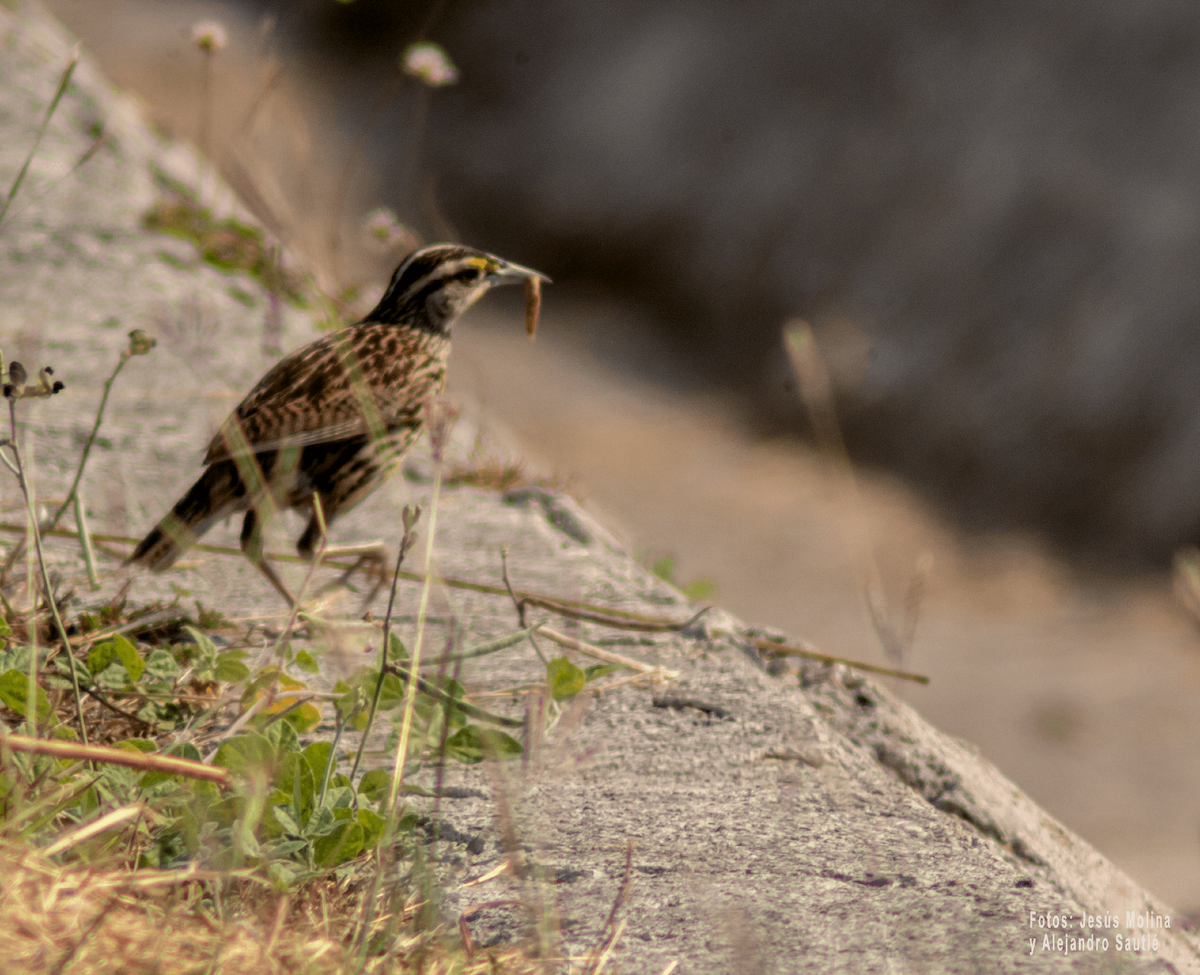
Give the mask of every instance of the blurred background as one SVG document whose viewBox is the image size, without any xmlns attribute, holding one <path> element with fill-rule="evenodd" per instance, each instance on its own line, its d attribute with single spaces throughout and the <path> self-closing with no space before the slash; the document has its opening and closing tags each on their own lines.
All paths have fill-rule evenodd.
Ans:
<svg viewBox="0 0 1200 975">
<path fill-rule="evenodd" d="M 970 740 L 1031 795 L 1166 901 L 1200 914 L 1200 660 L 1196 620 L 1171 593 L 1170 559 L 1200 533 L 1200 21 L 1191 5 L 1173 0 L 911 2 L 899 6 L 856 0 L 472 1 L 312 0 L 48 0 L 48 6 L 169 134 L 197 142 L 268 227 L 301 256 L 326 288 L 366 307 L 402 253 L 418 241 L 459 238 L 550 274 L 538 344 L 529 347 L 514 317 L 473 315 L 456 333 L 454 390 L 488 409 L 544 468 L 567 478 L 625 533 L 632 549 L 741 616 L 855 657 L 881 659 L 881 624 L 862 605 L 883 597 L 901 664 L 932 676 L 929 688 L 893 687 L 939 727 Z M 810 324 L 826 364 L 858 482 L 816 450 L 781 330 L 799 319 Z M 400 70 L 407 45 L 436 41 L 458 67 L 455 83 L 433 88 Z M 229 43 L 206 60 L 191 41 L 191 25 L 210 18 L 223 24 Z M 864 588 L 865 552 L 874 552 L 880 584 Z"/>
</svg>

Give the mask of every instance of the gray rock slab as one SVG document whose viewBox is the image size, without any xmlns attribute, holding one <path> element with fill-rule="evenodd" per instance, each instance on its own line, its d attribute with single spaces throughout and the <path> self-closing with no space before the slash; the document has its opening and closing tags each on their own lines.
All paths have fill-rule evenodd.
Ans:
<svg viewBox="0 0 1200 975">
<path fill-rule="evenodd" d="M 441 909 L 451 923 L 462 916 L 476 946 L 503 943 L 542 923 L 573 957 L 589 952 L 615 931 L 611 970 L 634 973 L 843 971 L 1098 972 L 1200 971 L 1200 945 L 1180 917 L 1041 810 L 966 744 L 939 733 L 882 686 L 841 665 L 811 664 L 771 677 L 750 642 L 755 630 L 716 609 L 684 633 L 646 635 L 530 612 L 571 636 L 668 669 L 677 676 L 665 683 L 625 682 L 578 698 L 554 715 L 536 688 L 545 670 L 530 643 L 464 666 L 461 677 L 484 706 L 513 715 L 549 714 L 545 730 L 528 736 L 525 759 L 501 765 L 451 766 L 420 781 L 444 786 L 442 799 L 417 804 L 442 824 L 436 848 L 445 889 Z M 209 268 L 187 245 L 143 230 L 139 218 L 155 197 L 154 166 L 194 180 L 196 156 L 144 129 L 132 104 L 109 88 L 84 56 L 0 233 L 0 341 L 8 358 L 55 367 L 68 390 L 51 401 L 20 405 L 43 497 L 62 497 L 127 329 L 141 326 L 160 340 L 154 354 L 131 361 L 118 380 L 84 486 L 95 529 L 136 535 L 149 528 L 197 473 L 200 450 L 236 399 L 273 360 L 261 341 L 267 298 L 254 280 Z M 437 512 L 436 567 L 442 575 L 497 585 L 503 548 L 516 587 L 683 621 L 695 610 L 679 593 L 647 572 L 574 500 L 545 488 L 510 493 L 458 487 L 441 493 Z M 50 20 L 25 7 L 0 11 L 0 184 L 7 186 L 22 162 L 67 59 L 69 40 Z M 199 555 L 176 573 L 134 577 L 133 598 L 170 597 L 172 583 L 231 617 L 283 615 L 277 597 L 241 558 Z M 440 587 L 434 595 L 426 645 L 436 651 L 459 624 L 470 646 L 515 630 L 516 610 L 505 596 Z M 337 525 L 335 541 L 398 539 L 400 504 L 421 501 L 429 525 L 431 462 L 423 446 L 400 477 Z M 322 649 L 325 681 L 367 661 L 375 628 L 361 622 L 357 598 L 348 593 L 324 611 L 344 618 Z M 108 598 L 127 578 L 109 560 L 99 592 L 88 591 L 73 542 L 53 542 L 55 569 L 77 585 L 79 605 Z M 506 454 L 504 440 L 485 417 L 467 416 L 455 430 L 455 461 Z M 400 636 L 412 647 L 418 589 L 406 583 L 399 595 Z M 284 309 L 286 348 L 315 335 L 307 312 Z M 114 136 L 82 166 L 99 124 Z M 16 486 L 4 482 L 2 500 L 18 522 Z M 235 544 L 235 525 L 217 529 L 207 541 Z M 287 522 L 274 542 L 284 547 L 300 526 Z M 233 211 L 238 205 L 223 189 L 217 203 Z M 550 293 L 542 328 L 554 327 Z M 562 652 L 541 638 L 543 653 Z"/>
</svg>

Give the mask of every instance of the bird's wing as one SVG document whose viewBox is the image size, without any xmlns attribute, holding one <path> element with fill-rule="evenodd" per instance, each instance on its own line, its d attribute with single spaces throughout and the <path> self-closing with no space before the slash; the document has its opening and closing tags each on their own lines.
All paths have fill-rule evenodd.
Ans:
<svg viewBox="0 0 1200 975">
<path fill-rule="evenodd" d="M 245 446 L 255 452 L 341 440 L 404 422 L 417 422 L 427 396 L 444 381 L 444 356 L 441 349 L 428 348 L 430 337 L 417 332 L 369 323 L 342 330 L 291 353 L 268 371 L 227 419 L 209 445 L 203 463 L 209 464 L 225 460 Z"/>
</svg>

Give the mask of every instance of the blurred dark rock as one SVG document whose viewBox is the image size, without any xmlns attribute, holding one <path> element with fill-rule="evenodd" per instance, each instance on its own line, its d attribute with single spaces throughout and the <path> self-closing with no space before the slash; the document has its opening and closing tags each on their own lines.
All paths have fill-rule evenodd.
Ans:
<svg viewBox="0 0 1200 975">
<path fill-rule="evenodd" d="M 715 384 L 738 386 L 760 406 L 766 422 L 802 423 L 779 335 L 790 315 L 810 320 L 819 333 L 851 323 L 871 339 L 871 363 L 859 383 L 842 386 L 840 402 L 854 455 L 910 476 L 972 526 L 1033 525 L 1103 558 L 1161 561 L 1200 529 L 1200 142 L 1200 23 L 1191 4 L 1169 0 L 1010 2 L 919 0 L 901 5 L 859 0 L 483 2 L 417 6 L 358 0 L 353 4 L 309 3 L 312 44 L 333 36 L 344 58 L 356 17 L 362 54 L 344 63 L 359 77 L 393 69 L 401 46 L 425 26 L 463 68 L 459 86 L 432 95 L 421 163 L 451 224 L 463 235 L 545 269 L 558 281 L 595 280 L 649 305 L 685 355 L 701 360 Z M 397 187 L 413 185 L 413 156 L 377 144 L 375 162 Z M 420 95 L 410 86 L 379 127 L 393 143 L 417 115 Z M 420 190 L 391 201 L 425 228 Z"/>
</svg>

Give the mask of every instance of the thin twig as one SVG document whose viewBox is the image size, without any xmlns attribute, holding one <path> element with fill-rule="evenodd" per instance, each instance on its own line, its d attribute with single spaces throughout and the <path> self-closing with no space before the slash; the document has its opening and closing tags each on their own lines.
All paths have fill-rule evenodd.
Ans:
<svg viewBox="0 0 1200 975">
<path fill-rule="evenodd" d="M 927 676 L 870 664 L 847 658 L 825 654 L 761 638 L 751 638 L 751 642 L 757 647 L 781 655 L 802 657 L 830 663 L 840 663 L 857 669 L 908 680 L 927 685 L 931 679 Z"/>
<path fill-rule="evenodd" d="M 90 433 L 84 445 L 72 484 L 63 502 L 45 526 L 45 530 L 49 531 L 56 528 L 62 516 L 75 498 L 85 467 L 99 430 L 113 383 L 130 357 L 129 350 L 122 350 L 117 363 L 104 385 L 102 395 Z"/>
<path fill-rule="evenodd" d="M 29 167 L 55 111 L 64 94 L 80 56 L 78 45 L 71 52 L 70 59 L 61 77 L 57 88 L 47 108 L 44 118 L 29 152 L 8 193 L 0 212 L 0 222 L 1 224 L 25 177 Z"/>
<path fill-rule="evenodd" d="M 96 567 L 94 551 L 89 530 L 86 519 L 85 503 L 80 495 L 76 493 L 74 508 L 76 527 L 80 539 L 90 586 L 93 590 L 100 587 Z"/>
<path fill-rule="evenodd" d="M 96 915 L 83 933 L 64 954 L 49 975 L 60 975 L 78 954 L 79 950 L 86 945 L 111 912 L 120 904 L 121 898 L 117 896 L 111 896 L 103 907 Z"/>
<path fill-rule="evenodd" d="M 44 199 L 63 182 L 94 157 L 108 142 L 112 136 L 112 132 L 103 129 L 83 154 L 67 172 L 45 184 L 42 189 L 31 198 L 26 198 L 22 206 L 13 212 L 14 219 L 19 217 L 30 208 Z"/>
<path fill-rule="evenodd" d="M 398 582 L 398 575 L 407 552 L 415 538 L 415 526 L 420 516 L 421 510 L 419 505 L 405 505 L 402 514 L 402 522 L 404 529 L 396 561 L 383 628 L 382 645 L 380 655 L 380 668 L 370 706 L 366 726 L 363 731 L 349 778 L 352 783 L 359 767 L 365 746 L 376 712 L 387 664 L 390 647 L 390 629 Z"/>
<path fill-rule="evenodd" d="M 523 628 L 528 626 L 525 616 L 525 601 L 517 597 L 514 591 L 509 578 L 507 563 L 508 545 L 501 547 L 500 551 L 502 567 L 502 577 L 506 591 L 512 600 L 517 612 L 519 625 Z"/>
<path fill-rule="evenodd" d="M 608 663 L 619 665 L 643 674 L 653 674 L 668 679 L 675 679 L 679 674 L 661 667 L 653 665 L 600 648 L 573 637 L 568 636 L 546 627 L 542 627 L 540 632 L 558 645 Z"/>
<path fill-rule="evenodd" d="M 524 721 L 493 714 L 483 709 L 474 706 L 446 692 L 431 682 L 419 677 L 416 682 L 416 688 L 437 702 L 447 706 L 451 706 L 470 717 L 507 727 L 519 728 L 524 726 Z M 408 683 L 412 673 L 409 668 L 388 664 L 385 669 L 387 673 L 393 674 Z"/>
<path fill-rule="evenodd" d="M 16 417 L 15 413 L 16 397 L 9 397 L 11 441 L 8 445 L 11 449 L 20 487 L 26 503 L 29 531 L 33 538 L 37 563 L 39 567 L 45 600 L 51 613 L 64 650 L 70 657 L 71 645 L 59 612 L 49 577 L 29 484 L 17 443 Z M 82 696 L 73 658 L 68 662 L 75 699 L 77 719 L 79 723 L 81 740 L 86 746 L 87 735 L 82 706 Z M 37 700 L 35 691 L 32 701 L 27 702 L 28 709 L 36 715 Z M 36 630 L 36 618 L 31 624 Z M 36 649 L 33 654 L 36 660 Z"/>
<path fill-rule="evenodd" d="M 632 869 L 633 839 L 628 839 L 627 845 L 625 869 L 622 883 L 602 930 L 602 939 L 592 953 L 593 962 L 587 970 L 587 975 L 599 975 L 605 964 L 609 955 L 624 929 L 625 923 L 614 926 L 618 912 L 628 896 Z"/>
<path fill-rule="evenodd" d="M 112 703 L 101 693 L 92 687 L 84 687 L 83 691 L 102 705 L 118 715 L 143 726 L 146 731 L 152 732 L 156 730 L 155 726 L 134 714 L 126 711 Z"/>
<path fill-rule="evenodd" d="M 346 726 L 346 718 L 341 711 L 337 711 L 335 734 L 325 764 L 319 789 L 315 800 L 314 807 L 320 809 L 323 802 L 332 773 L 333 769 L 337 763 L 337 749 Z"/>
<path fill-rule="evenodd" d="M 410 658 L 411 675 L 408 680 L 404 707 L 395 756 L 391 787 L 387 805 L 388 837 L 392 834 L 398 821 L 396 802 L 403 782 L 419 680 L 415 678 L 419 670 L 426 625 L 426 619 L 433 580 L 433 562 L 438 508 L 443 471 L 441 439 L 447 435 L 449 427 L 443 427 L 440 437 L 431 429 L 434 451 L 434 472 L 431 494 L 424 567 L 424 581 L 418 606 L 416 635 Z M 448 419 L 443 419 L 441 423 L 448 423 Z M 430 423 L 431 427 L 442 425 Z"/>
<path fill-rule="evenodd" d="M 909 608 L 906 619 L 898 627 L 893 621 L 858 480 L 842 432 L 834 402 L 832 381 L 810 325 L 798 319 L 784 328 L 785 343 L 818 443 L 843 479 L 846 492 L 851 502 L 864 601 L 875 633 L 886 657 L 900 664 L 910 645 L 906 641 L 914 634 L 923 584 L 917 584 L 910 592 L 917 603 Z"/>
<path fill-rule="evenodd" d="M 119 355 L 118 362 L 104 385 L 102 396 L 90 433 L 84 445 L 71 487 L 55 513 L 42 528 L 43 534 L 54 533 L 62 516 L 78 495 L 78 489 L 92 448 L 98 433 L 113 383 L 127 361 L 135 355 L 146 355 L 156 344 L 156 340 L 146 335 L 138 328 L 129 333 L 130 344 Z M 0 573 L 0 578 L 4 578 L 24 551 L 24 540 L 21 540 L 9 554 Z M 77 534 L 84 548 L 85 558 L 89 558 L 89 542 L 85 526 L 81 525 Z M 89 577 L 93 582 L 94 564 L 89 560 Z M 68 537 L 76 534 L 67 532 Z M 103 540 L 104 536 L 96 536 Z"/>
<path fill-rule="evenodd" d="M 686 629 L 712 607 L 705 607 L 686 620 L 677 621 L 582 601 L 551 597 L 533 591 L 513 589 L 511 595 L 506 588 L 452 577 L 438 576 L 435 582 L 448 588 L 499 596 L 514 596 L 562 615 L 613 628 L 644 632 L 678 632 Z M 189 547 L 192 551 L 245 558 L 244 553 L 238 548 L 197 543 Z M 309 565 L 311 560 L 286 552 L 265 552 L 263 558 L 273 562 Z M 142 539 L 130 536 L 92 532 L 93 541 L 136 545 Z M 354 568 L 357 564 L 328 559 L 321 562 L 324 568 L 343 570 Z M 401 571 L 394 576 L 403 581 L 423 583 L 425 577 L 418 573 Z M 77 532 L 63 529 L 42 532 L 53 537 L 77 538 Z M 8 523 L 0 523 L 0 531 L 24 533 L 25 528 Z"/>
<path fill-rule="evenodd" d="M 57 739 L 38 739 L 16 734 L 2 734 L 0 741 L 4 747 L 16 752 L 119 765 L 145 772 L 156 771 L 224 784 L 230 775 L 227 769 L 205 765 L 196 761 L 177 757 L 99 745 L 88 745 Z"/>
<path fill-rule="evenodd" d="M 441 666 L 451 663 L 456 664 L 469 659 L 474 659 L 491 654 L 515 645 L 538 631 L 544 624 L 538 623 L 528 628 L 468 650 L 456 654 L 444 655 L 436 660 L 428 662 L 425 666 L 429 666 L 435 663 Z"/>
<path fill-rule="evenodd" d="M 508 546 L 502 546 L 500 551 L 502 566 L 502 577 L 505 588 L 517 611 L 519 625 L 524 629 L 527 625 L 525 610 L 528 599 L 519 599 L 514 591 L 509 578 L 507 563 Z M 541 650 L 536 640 L 531 633 L 529 637 L 529 641 L 544 667 L 549 667 L 549 662 Z"/>
</svg>

